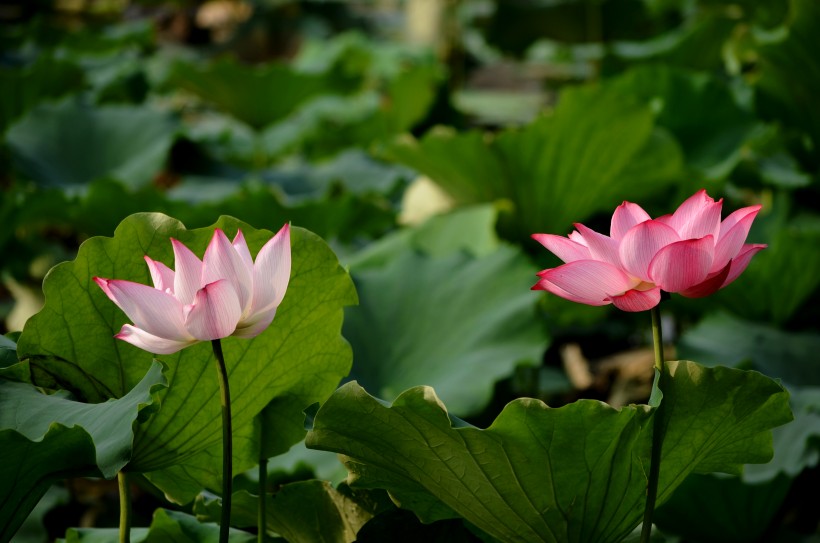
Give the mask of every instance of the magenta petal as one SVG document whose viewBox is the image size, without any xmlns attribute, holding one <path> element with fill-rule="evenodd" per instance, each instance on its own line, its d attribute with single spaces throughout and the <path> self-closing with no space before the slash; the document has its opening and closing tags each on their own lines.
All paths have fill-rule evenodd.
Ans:
<svg viewBox="0 0 820 543">
<path fill-rule="evenodd" d="M 204 284 L 209 284 L 223 279 L 229 281 L 238 298 L 242 310 L 249 309 L 251 298 L 251 269 L 246 266 L 242 258 L 221 229 L 216 229 L 203 258 L 203 274 L 202 279 Z"/>
<path fill-rule="evenodd" d="M 722 287 L 729 273 L 731 265 L 727 263 L 722 269 L 715 273 L 710 273 L 706 279 L 700 283 L 689 288 L 679 292 L 680 295 L 691 298 L 699 298 L 711 295 Z"/>
<path fill-rule="evenodd" d="M 578 231 L 585 241 L 591 255 L 592 259 L 599 260 L 612 264 L 613 266 L 620 267 L 620 260 L 618 250 L 618 242 L 608 236 L 599 233 L 579 223 L 575 224 Z"/>
<path fill-rule="evenodd" d="M 283 299 L 289 282 L 291 271 L 291 253 L 289 224 L 285 224 L 272 239 L 264 245 L 257 255 L 253 271 L 253 298 L 252 305 L 253 313 L 266 311 L 279 305 Z"/>
<path fill-rule="evenodd" d="M 169 291 L 173 292 L 175 272 L 159 261 L 155 261 L 146 255 L 144 258 L 148 266 L 151 277 L 155 288 L 162 291 Z"/>
<path fill-rule="evenodd" d="M 182 243 L 177 240 L 172 238 L 171 240 L 175 257 L 174 294 L 181 304 L 188 305 L 192 303 L 197 292 L 202 286 L 202 261 L 189 249 Z"/>
<path fill-rule="evenodd" d="M 188 341 L 180 341 L 159 337 L 151 334 L 139 328 L 127 324 L 122 327 L 120 332 L 114 336 L 135 346 L 148 352 L 156 354 L 172 354 L 196 342 L 196 340 L 192 339 Z"/>
<path fill-rule="evenodd" d="M 724 219 L 721 224 L 719 240 L 723 238 L 729 230 L 742 221 L 749 215 L 756 216 L 762 207 L 760 204 L 752 206 L 741 208 L 733 212 Z"/>
<path fill-rule="evenodd" d="M 135 326 L 155 336 L 178 341 L 186 341 L 192 338 L 185 330 L 183 316 L 183 307 L 173 295 L 156 289 L 150 286 L 123 280 L 108 280 L 107 285 L 111 298 L 133 322 Z"/>
<path fill-rule="evenodd" d="M 667 292 L 678 292 L 692 287 L 706 279 L 713 261 L 714 243 L 712 236 L 707 236 L 701 239 L 680 241 L 663 247 L 652 260 L 649 267 L 649 272 L 652 282 Z"/>
<path fill-rule="evenodd" d="M 582 298 L 576 295 L 566 291 L 544 279 L 540 279 L 530 290 L 542 290 L 546 291 L 570 301 L 587 305 L 596 306 L 610 305 L 611 301 L 603 300 Z"/>
<path fill-rule="evenodd" d="M 681 239 L 699 239 L 711 234 L 716 240 L 719 233 L 722 199 L 716 202 L 702 189 L 681 204 L 671 217 L 669 223 L 678 233 Z"/>
<path fill-rule="evenodd" d="M 610 299 L 617 308 L 629 312 L 635 312 L 644 311 L 656 306 L 660 303 L 661 295 L 661 289 L 657 287 L 644 291 L 633 289 L 628 291 L 621 295 L 610 297 Z"/>
<path fill-rule="evenodd" d="M 730 270 L 726 279 L 721 288 L 722 288 L 733 282 L 746 268 L 754 255 L 768 246 L 765 244 L 748 244 L 743 246 L 740 252 L 730 263 Z"/>
<path fill-rule="evenodd" d="M 632 228 L 625 234 L 620 243 L 619 252 L 620 260 L 625 270 L 641 280 L 651 282 L 649 267 L 650 263 L 661 248 L 680 240 L 678 234 L 669 226 L 657 220 L 649 220 L 638 224 Z"/>
<path fill-rule="evenodd" d="M 621 205 L 617 207 L 611 219 L 610 236 L 614 239 L 620 241 L 626 233 L 629 230 L 634 226 L 643 222 L 651 219 L 648 213 L 638 205 L 630 202 L 625 201 Z"/>
<path fill-rule="evenodd" d="M 194 304 L 190 307 L 186 316 L 186 326 L 191 335 L 201 341 L 224 338 L 232 334 L 236 328 L 242 313 L 237 294 L 228 280 L 223 279 L 207 285 L 196 294 Z"/>
<path fill-rule="evenodd" d="M 549 234 L 533 234 L 532 238 L 539 242 L 548 250 L 554 254 L 565 263 L 577 260 L 587 260 L 591 258 L 589 249 L 585 246 L 578 243 L 566 237 Z"/>
<path fill-rule="evenodd" d="M 544 289 L 571 300 L 590 305 L 603 305 L 607 303 L 610 296 L 620 294 L 632 287 L 634 282 L 626 274 L 616 267 L 608 263 L 594 260 L 572 262 L 550 270 L 546 270 L 538 284 L 542 285 Z M 555 286 L 559 290 L 554 290 L 549 286 Z"/>
</svg>

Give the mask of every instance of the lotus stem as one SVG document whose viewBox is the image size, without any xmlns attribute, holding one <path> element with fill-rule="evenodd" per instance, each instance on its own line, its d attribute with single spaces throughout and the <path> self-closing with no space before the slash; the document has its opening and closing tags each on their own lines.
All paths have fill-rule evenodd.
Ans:
<svg viewBox="0 0 820 543">
<path fill-rule="evenodd" d="M 651 534 L 653 516 L 657 495 L 661 458 L 661 453 L 663 438 L 663 418 L 661 412 L 663 399 L 656 409 L 653 421 L 653 432 L 649 476 L 647 487 L 647 496 L 640 539 L 640 543 L 649 543 Z M 650 309 L 654 348 L 655 368 L 659 373 L 659 387 L 663 376 L 664 368 L 664 356 L 661 321 L 659 304 Z"/>
<path fill-rule="evenodd" d="M 232 432 L 230 398 L 229 383 L 227 370 L 224 360 L 220 339 L 216 339 L 211 342 L 216 361 L 219 381 L 222 413 L 223 447 L 223 458 L 222 477 L 223 481 L 222 496 L 222 504 L 219 543 L 228 543 L 231 514 L 232 472 Z"/>
<path fill-rule="evenodd" d="M 120 471 L 117 476 L 118 481 L 120 510 L 119 533 L 119 543 L 130 543 L 131 515 L 131 498 L 127 473 Z"/>
<path fill-rule="evenodd" d="M 266 538 L 266 495 L 267 473 L 267 458 L 263 458 L 264 454 L 261 454 L 259 462 L 259 473 L 258 477 L 259 481 L 258 524 L 258 543 L 264 543 Z"/>
</svg>

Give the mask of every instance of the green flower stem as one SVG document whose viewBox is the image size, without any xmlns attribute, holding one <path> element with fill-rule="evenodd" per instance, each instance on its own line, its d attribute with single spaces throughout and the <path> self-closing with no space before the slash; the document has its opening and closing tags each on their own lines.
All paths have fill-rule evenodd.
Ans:
<svg viewBox="0 0 820 543">
<path fill-rule="evenodd" d="M 119 535 L 119 543 L 130 543 L 131 517 L 131 498 L 129 486 L 128 474 L 120 470 L 117 475 L 118 481 L 120 508 Z"/>
<path fill-rule="evenodd" d="M 647 496 L 640 539 L 640 543 L 649 543 L 651 532 L 653 515 L 656 501 L 660 467 L 663 436 L 663 426 L 661 412 L 662 405 L 656 409 L 653 424 L 653 433 L 649 477 L 647 487 Z M 661 322 L 659 304 L 650 310 L 651 315 L 655 361 L 655 368 L 659 373 L 659 383 L 664 370 L 664 355 Z"/>
<path fill-rule="evenodd" d="M 213 352 L 216 357 L 221 399 L 223 436 L 223 460 L 222 477 L 223 481 L 222 498 L 222 504 L 219 543 L 228 543 L 231 513 L 232 473 L 232 431 L 229 384 L 227 369 L 224 360 L 220 339 L 214 339 L 212 343 Z"/>
<path fill-rule="evenodd" d="M 267 458 L 260 457 L 259 464 L 259 492 L 258 515 L 258 543 L 264 543 L 266 539 L 266 493 L 267 471 Z"/>
</svg>

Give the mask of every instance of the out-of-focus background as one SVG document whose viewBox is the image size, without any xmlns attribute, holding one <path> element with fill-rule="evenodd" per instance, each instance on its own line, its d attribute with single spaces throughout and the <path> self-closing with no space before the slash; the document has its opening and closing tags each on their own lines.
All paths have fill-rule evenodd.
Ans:
<svg viewBox="0 0 820 543">
<path fill-rule="evenodd" d="M 528 290 L 539 270 L 559 263 L 528 236 L 536 232 L 567 234 L 575 221 L 608 233 L 610 212 L 625 199 L 639 203 L 654 216 L 669 212 L 700 187 L 724 201 L 724 214 L 745 205 L 763 204 L 748 241 L 769 244 L 737 282 L 708 299 L 663 302 L 669 356 L 754 369 L 781 380 L 791 391 L 797 421 L 775 432 L 775 461 L 738 477 L 692 476 L 657 517 L 667 541 L 818 541 L 817 481 L 820 392 L 820 288 L 820 4 L 815 0 L 491 0 L 251 1 L 1 0 L 0 22 L 0 331 L 13 337 L 42 305 L 41 281 L 53 264 L 73 259 L 80 244 L 91 236 L 111 236 L 122 218 L 139 211 L 163 211 L 191 228 L 209 225 L 224 214 L 275 232 L 285 221 L 312 230 L 329 242 L 355 280 L 361 304 L 347 310 L 343 333 L 355 351 L 353 375 L 371 393 L 389 401 L 411 385 L 432 384 L 452 413 L 482 427 L 513 397 L 534 396 L 555 407 L 585 396 L 618 405 L 646 401 L 651 386 L 652 362 L 648 315 L 578 305 Z M 48 542 L 74 526 L 116 526 L 116 483 L 73 478 L 54 486 L 13 541 Z M 341 464 L 298 448 L 271 463 L 271 477 L 284 482 L 315 476 L 339 481 Z M 145 526 L 163 497 L 144 481 L 134 503 L 136 524 Z"/>
</svg>

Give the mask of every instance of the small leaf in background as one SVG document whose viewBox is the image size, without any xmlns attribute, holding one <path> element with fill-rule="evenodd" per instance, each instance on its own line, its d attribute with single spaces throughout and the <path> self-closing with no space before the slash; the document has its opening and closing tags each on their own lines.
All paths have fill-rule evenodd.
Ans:
<svg viewBox="0 0 820 543">
<path fill-rule="evenodd" d="M 124 220 L 112 238 L 92 238 L 83 245 L 75 260 L 53 268 L 44 284 L 47 303 L 42 311 L 29 320 L 18 343 L 18 357 L 29 360 L 35 383 L 59 383 L 84 398 L 95 402 L 122 395 L 151 363 L 151 355 L 112 337 L 127 319 L 90 281 L 93 276 L 116 277 L 148 284 L 149 276 L 142 255 L 173 265 L 170 237 L 174 237 L 202 255 L 215 227 L 223 228 L 231 237 L 240 226 L 253 255 L 273 234 L 224 217 L 213 227 L 187 231 L 180 222 L 160 214 L 138 214 Z M 231 380 L 234 432 L 238 437 L 234 450 L 237 473 L 255 464 L 252 423 L 256 414 L 275 398 L 289 398 L 288 411 L 295 414 L 284 435 L 303 434 L 302 409 L 330 394 L 350 369 L 350 348 L 340 334 L 343 306 L 355 303 L 356 295 L 349 277 L 325 243 L 308 231 L 292 228 L 293 268 L 288 292 L 271 327 L 253 340 L 225 339 L 223 346 Z M 170 468 L 171 474 L 152 473 L 153 482 L 167 481 L 166 494 L 180 502 L 189 501 L 202 487 L 216 487 L 221 461 L 212 450 L 220 440 L 218 385 L 212 374 L 213 357 L 208 343 L 200 343 L 173 355 L 159 357 L 168 365 L 169 390 L 162 396 L 162 410 L 138 431 L 129 470 L 147 472 Z M 190 470 L 172 467 L 191 461 Z M 180 472 L 188 478 L 180 482 Z"/>
<path fill-rule="evenodd" d="M 98 404 L 85 404 L 67 398 L 65 392 L 46 395 L 31 385 L 0 380 L 0 448 L 3 452 L 3 460 L 0 464 L 0 541 L 11 537 L 50 486 L 53 481 L 71 475 L 112 478 L 130 461 L 135 437 L 134 424 L 144 421 L 158 410 L 157 393 L 167 387 L 161 364 L 153 362 L 148 372 L 134 388 L 120 399 Z"/>
<path fill-rule="evenodd" d="M 616 542 L 627 536 L 641 522 L 650 447 L 653 411 L 647 406 L 630 406 L 616 410 L 598 401 L 582 400 L 554 410 L 535 400 L 523 399 L 509 403 L 488 430 L 452 426 L 446 410 L 431 388 L 418 387 L 405 392 L 390 406 L 368 394 L 355 383 L 347 383 L 320 408 L 307 439 L 308 446 L 345 454 L 353 487 L 386 488 L 401 507 L 411 509 L 425 522 L 459 515 L 501 541 Z M 757 373 L 724 368 L 704 368 L 688 361 L 667 363 L 667 392 L 676 402 L 665 405 L 666 429 L 659 492 L 661 502 L 693 471 L 738 472 L 743 463 L 767 461 L 771 456 L 770 429 L 791 420 L 786 392 L 777 383 Z"/>
<path fill-rule="evenodd" d="M 92 108 L 73 100 L 65 100 L 57 104 L 44 104 L 34 109 L 8 129 L 7 142 L 20 169 L 29 177 L 42 185 L 65 186 L 80 185 L 104 178 L 114 178 L 133 189 L 147 185 L 163 168 L 175 136 L 175 127 L 170 117 L 164 112 L 133 106 L 108 106 Z"/>
</svg>

